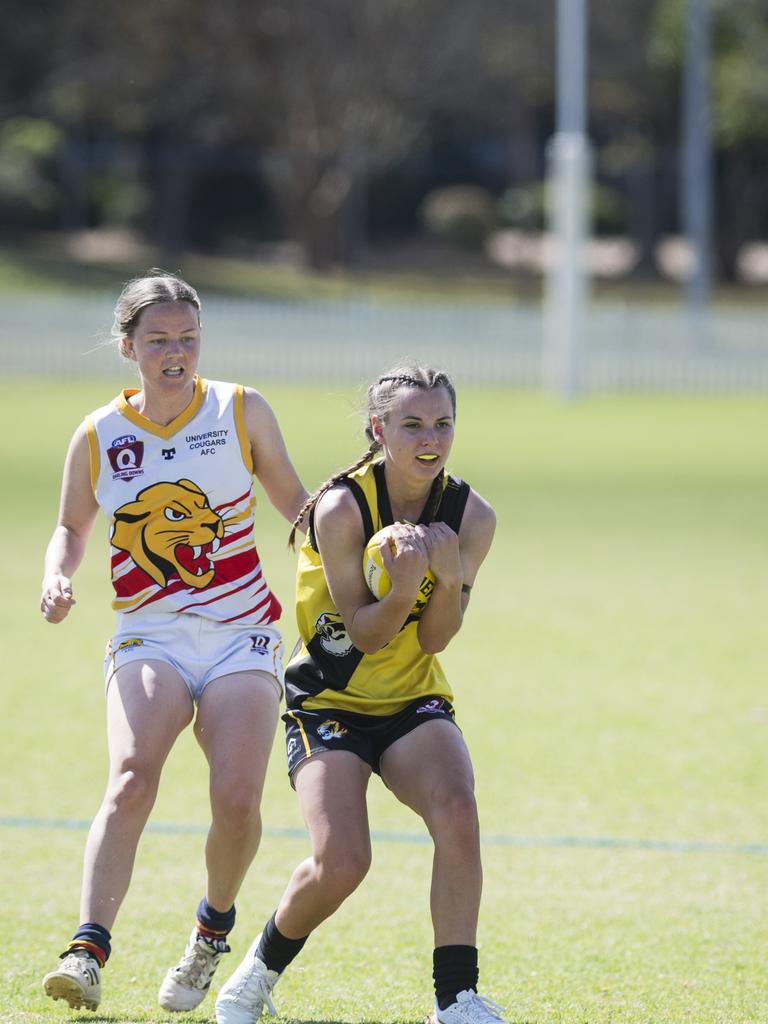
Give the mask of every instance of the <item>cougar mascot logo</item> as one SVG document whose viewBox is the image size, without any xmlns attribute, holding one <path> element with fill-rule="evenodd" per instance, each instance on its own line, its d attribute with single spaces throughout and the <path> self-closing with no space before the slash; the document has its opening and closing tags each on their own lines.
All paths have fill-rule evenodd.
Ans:
<svg viewBox="0 0 768 1024">
<path fill-rule="evenodd" d="M 128 553 L 136 565 L 149 575 L 160 586 L 166 586 L 175 573 L 183 583 L 196 589 L 206 588 L 214 578 L 215 569 L 209 558 L 218 548 L 224 533 L 224 521 L 210 506 L 204 492 L 192 481 L 183 479 L 175 482 L 161 482 L 150 486 L 139 492 L 134 500 L 118 508 L 114 514 L 111 542 L 113 546 Z"/>
</svg>

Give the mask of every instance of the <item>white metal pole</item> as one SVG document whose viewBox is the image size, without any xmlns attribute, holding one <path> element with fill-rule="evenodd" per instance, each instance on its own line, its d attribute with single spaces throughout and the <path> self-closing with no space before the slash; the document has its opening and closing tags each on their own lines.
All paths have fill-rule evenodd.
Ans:
<svg viewBox="0 0 768 1024">
<path fill-rule="evenodd" d="M 710 0 L 688 0 L 686 19 L 686 42 L 682 97 L 682 134 L 683 148 L 680 179 L 680 202 L 684 232 L 692 253 L 692 265 L 686 288 L 690 347 L 705 347 L 710 335 L 710 304 L 712 284 L 712 176 L 710 80 L 711 19 Z"/>
<path fill-rule="evenodd" d="M 589 199 L 591 172 L 590 148 L 587 135 L 586 98 L 586 0 L 558 0 L 557 17 L 557 73 L 556 132 L 548 148 L 548 198 L 551 251 L 546 286 L 544 321 L 543 372 L 545 385 L 564 398 L 573 397 L 584 385 L 583 358 L 588 289 L 588 278 L 584 251 L 589 232 Z"/>
</svg>

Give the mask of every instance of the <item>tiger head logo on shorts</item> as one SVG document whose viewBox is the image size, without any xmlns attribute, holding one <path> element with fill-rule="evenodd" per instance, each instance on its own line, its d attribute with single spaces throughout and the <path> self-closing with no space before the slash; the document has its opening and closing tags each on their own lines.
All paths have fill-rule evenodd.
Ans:
<svg viewBox="0 0 768 1024">
<path fill-rule="evenodd" d="M 211 508 L 204 492 L 192 481 L 183 479 L 175 482 L 159 482 L 140 491 L 134 500 L 121 506 L 114 513 L 111 542 L 114 547 L 127 552 L 136 564 L 160 586 L 166 586 L 173 575 L 177 575 L 182 582 L 196 589 L 203 589 L 212 582 L 216 571 L 209 557 L 217 550 L 224 533 L 224 524 L 220 515 Z"/>
<path fill-rule="evenodd" d="M 328 719 L 316 728 L 316 732 L 319 737 L 325 741 L 329 741 L 341 738 L 348 733 L 348 729 L 337 721 Z"/>
</svg>

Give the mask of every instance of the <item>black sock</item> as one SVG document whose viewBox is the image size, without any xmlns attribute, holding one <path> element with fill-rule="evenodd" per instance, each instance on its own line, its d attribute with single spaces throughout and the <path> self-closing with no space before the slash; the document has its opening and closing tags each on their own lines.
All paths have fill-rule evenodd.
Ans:
<svg viewBox="0 0 768 1024">
<path fill-rule="evenodd" d="M 271 970 L 282 973 L 303 948 L 308 936 L 298 939 L 291 939 L 282 935 L 275 924 L 276 912 L 265 925 L 257 952 L 259 959 Z"/>
<path fill-rule="evenodd" d="M 207 898 L 203 897 L 197 908 L 197 929 L 200 934 L 221 952 L 228 952 L 229 948 L 226 942 L 226 937 L 235 925 L 236 912 L 234 904 L 229 910 L 222 912 L 217 910 L 208 903 Z"/>
<path fill-rule="evenodd" d="M 456 997 L 459 992 L 470 989 L 476 991 L 479 977 L 477 947 L 464 945 L 447 945 L 433 949 L 433 976 L 435 987 L 436 1000 L 439 1008 L 444 1009 L 456 1001 Z"/>
<path fill-rule="evenodd" d="M 61 956 L 65 956 L 74 948 L 82 948 L 87 950 L 98 960 L 101 967 L 105 965 L 111 953 L 111 934 L 107 929 L 96 923 L 83 923 L 77 929 L 67 949 Z"/>
</svg>

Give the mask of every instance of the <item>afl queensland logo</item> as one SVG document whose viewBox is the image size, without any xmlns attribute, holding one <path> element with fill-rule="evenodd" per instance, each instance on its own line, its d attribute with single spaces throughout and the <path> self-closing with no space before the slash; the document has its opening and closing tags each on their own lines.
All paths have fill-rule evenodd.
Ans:
<svg viewBox="0 0 768 1024">
<path fill-rule="evenodd" d="M 139 475 L 143 475 L 144 471 L 141 467 L 144 455 L 144 442 L 136 439 L 135 435 L 125 435 L 113 440 L 106 453 L 113 471 L 113 479 L 130 480 Z"/>
<path fill-rule="evenodd" d="M 334 656 L 343 657 L 351 651 L 353 646 L 349 639 L 341 617 L 338 613 L 324 612 L 318 618 L 315 625 L 315 629 L 320 641 L 321 647 L 328 653 Z"/>
</svg>

